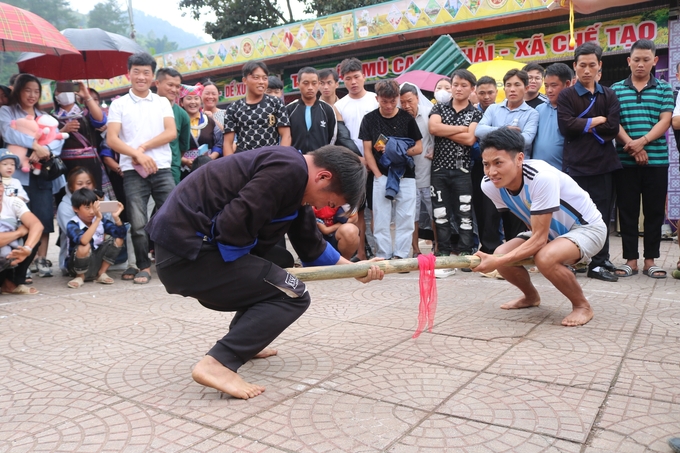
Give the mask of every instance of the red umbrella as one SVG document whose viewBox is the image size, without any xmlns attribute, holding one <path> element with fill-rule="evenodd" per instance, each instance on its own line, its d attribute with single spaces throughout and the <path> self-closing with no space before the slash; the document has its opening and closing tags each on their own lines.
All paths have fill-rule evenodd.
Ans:
<svg viewBox="0 0 680 453">
<path fill-rule="evenodd" d="M 32 13 L 5 3 L 0 3 L 0 51 L 11 51 L 40 52 L 52 55 L 79 54 L 78 50 L 50 23 L 38 16 Z"/>
<path fill-rule="evenodd" d="M 395 79 L 400 84 L 407 82 L 415 85 L 425 91 L 434 91 L 435 88 L 438 81 L 446 76 L 422 70 L 415 70 L 403 73 Z"/>
<path fill-rule="evenodd" d="M 132 53 L 144 52 L 143 48 L 134 41 L 126 37 L 96 28 L 88 29 L 66 29 L 61 32 L 75 47 L 80 53 L 76 55 L 53 56 L 34 53 L 25 53 L 20 55 L 17 61 L 20 70 L 37 76 L 54 80 L 75 79 L 109 79 L 127 73 L 127 60 Z"/>
</svg>

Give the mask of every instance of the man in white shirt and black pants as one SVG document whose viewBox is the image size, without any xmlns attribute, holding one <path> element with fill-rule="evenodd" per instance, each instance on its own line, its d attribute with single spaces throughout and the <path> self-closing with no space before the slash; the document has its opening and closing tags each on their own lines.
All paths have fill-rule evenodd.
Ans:
<svg viewBox="0 0 680 453">
<path fill-rule="evenodd" d="M 107 140 L 108 145 L 115 151 L 120 153 L 120 166 L 124 176 L 124 188 L 128 202 L 127 207 L 136 259 L 139 270 L 134 279 L 136 284 L 147 284 L 150 280 L 149 238 L 144 230 L 148 220 L 147 204 L 151 195 L 157 207 L 161 207 L 175 186 L 171 170 L 172 151 L 169 144 L 177 135 L 173 110 L 168 100 L 151 92 L 150 88 L 153 82 L 156 62 L 152 56 L 146 53 L 136 53 L 128 59 L 128 76 L 132 86 L 128 94 L 112 102 L 109 110 Z"/>
</svg>

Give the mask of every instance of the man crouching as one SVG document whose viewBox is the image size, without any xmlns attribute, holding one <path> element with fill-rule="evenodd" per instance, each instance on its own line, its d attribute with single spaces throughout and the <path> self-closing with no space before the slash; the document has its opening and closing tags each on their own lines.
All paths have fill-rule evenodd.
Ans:
<svg viewBox="0 0 680 453">
<path fill-rule="evenodd" d="M 501 128 L 487 135 L 481 144 L 485 176 L 481 185 L 483 192 L 492 200 L 499 211 L 510 211 L 525 223 L 530 229 L 495 249 L 499 256 L 476 252 L 482 261 L 473 271 L 487 273 L 496 269 L 506 280 L 514 285 L 523 293 L 522 297 L 500 306 L 504 309 L 518 309 L 538 306 L 541 301 L 538 291 L 532 283 L 528 271 L 523 267 L 509 264 L 532 256 L 539 271 L 563 294 L 571 301 L 574 310 L 561 321 L 564 326 L 582 326 L 592 319 L 593 311 L 573 273 L 567 265 L 589 261 L 591 257 L 602 249 L 608 232 L 600 214 L 590 197 L 571 177 L 540 160 L 524 159 L 524 139 L 519 132 L 506 128 Z"/>
</svg>

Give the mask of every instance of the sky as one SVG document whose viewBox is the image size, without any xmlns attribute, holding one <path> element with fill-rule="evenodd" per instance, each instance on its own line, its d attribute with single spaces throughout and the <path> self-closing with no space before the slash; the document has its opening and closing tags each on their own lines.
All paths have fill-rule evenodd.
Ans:
<svg viewBox="0 0 680 453">
<path fill-rule="evenodd" d="M 178 7 L 179 1 L 175 0 L 132 0 L 133 8 L 142 11 L 147 14 L 163 19 L 176 26 L 181 28 L 186 31 L 201 37 L 207 42 L 213 41 L 211 36 L 203 32 L 204 28 L 204 21 L 211 20 L 214 16 L 211 11 L 205 11 L 204 20 L 198 21 L 194 20 L 186 10 L 182 10 Z M 71 7 L 81 13 L 88 13 L 96 2 L 89 0 L 70 0 Z M 299 3 L 293 1 L 293 13 L 298 17 L 303 18 L 302 12 L 303 8 Z M 119 5 L 123 11 L 127 11 L 127 5 L 125 0 L 118 0 Z M 279 0 L 281 6 L 285 5 L 284 1 Z M 170 7 L 173 2 L 176 7 Z M 185 16 L 182 16 L 183 12 L 187 12 Z M 282 10 L 286 12 L 285 6 Z"/>
</svg>

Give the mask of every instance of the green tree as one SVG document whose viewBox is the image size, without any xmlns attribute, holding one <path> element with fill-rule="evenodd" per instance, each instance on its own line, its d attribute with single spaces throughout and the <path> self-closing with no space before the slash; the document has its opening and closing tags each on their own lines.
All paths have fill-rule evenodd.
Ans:
<svg viewBox="0 0 680 453">
<path fill-rule="evenodd" d="M 145 36 L 138 37 L 138 41 L 144 46 L 149 53 L 153 55 L 176 50 L 178 49 L 178 43 L 173 41 L 169 41 L 166 35 L 161 38 L 156 37 L 155 33 L 152 31 Z"/>
<path fill-rule="evenodd" d="M 296 2 L 305 6 L 305 12 L 319 17 L 383 2 L 384 0 L 286 0 L 286 15 L 279 9 L 275 0 L 180 0 L 180 8 L 188 9 L 193 17 L 197 20 L 201 18 L 201 12 L 204 8 L 213 10 L 217 18 L 215 22 L 206 22 L 204 31 L 217 40 L 275 27 L 282 24 L 295 22 L 296 20 L 293 15 L 291 2 Z"/>
<path fill-rule="evenodd" d="M 43 18 L 60 30 L 77 27 L 78 23 L 73 11 L 70 7 L 70 3 L 66 0 L 10 0 L 7 3 L 32 12 Z"/>
<path fill-rule="evenodd" d="M 96 4 L 92 10 L 88 14 L 88 28 L 100 28 L 106 31 L 127 36 L 129 28 L 127 14 L 121 10 L 116 0 L 108 0 Z"/>
<path fill-rule="evenodd" d="M 305 13 L 313 14 L 317 17 L 324 16 L 340 12 L 372 5 L 384 2 L 385 0 L 304 0 L 305 8 Z"/>
<path fill-rule="evenodd" d="M 216 22 L 206 22 L 204 31 L 217 40 L 274 27 L 283 23 L 295 22 L 290 4 L 291 0 L 286 0 L 288 12 L 287 17 L 281 12 L 273 0 L 180 0 L 180 8 L 188 9 L 193 17 L 198 20 L 201 16 L 201 9 L 206 8 L 213 10 L 217 18 Z"/>
</svg>

